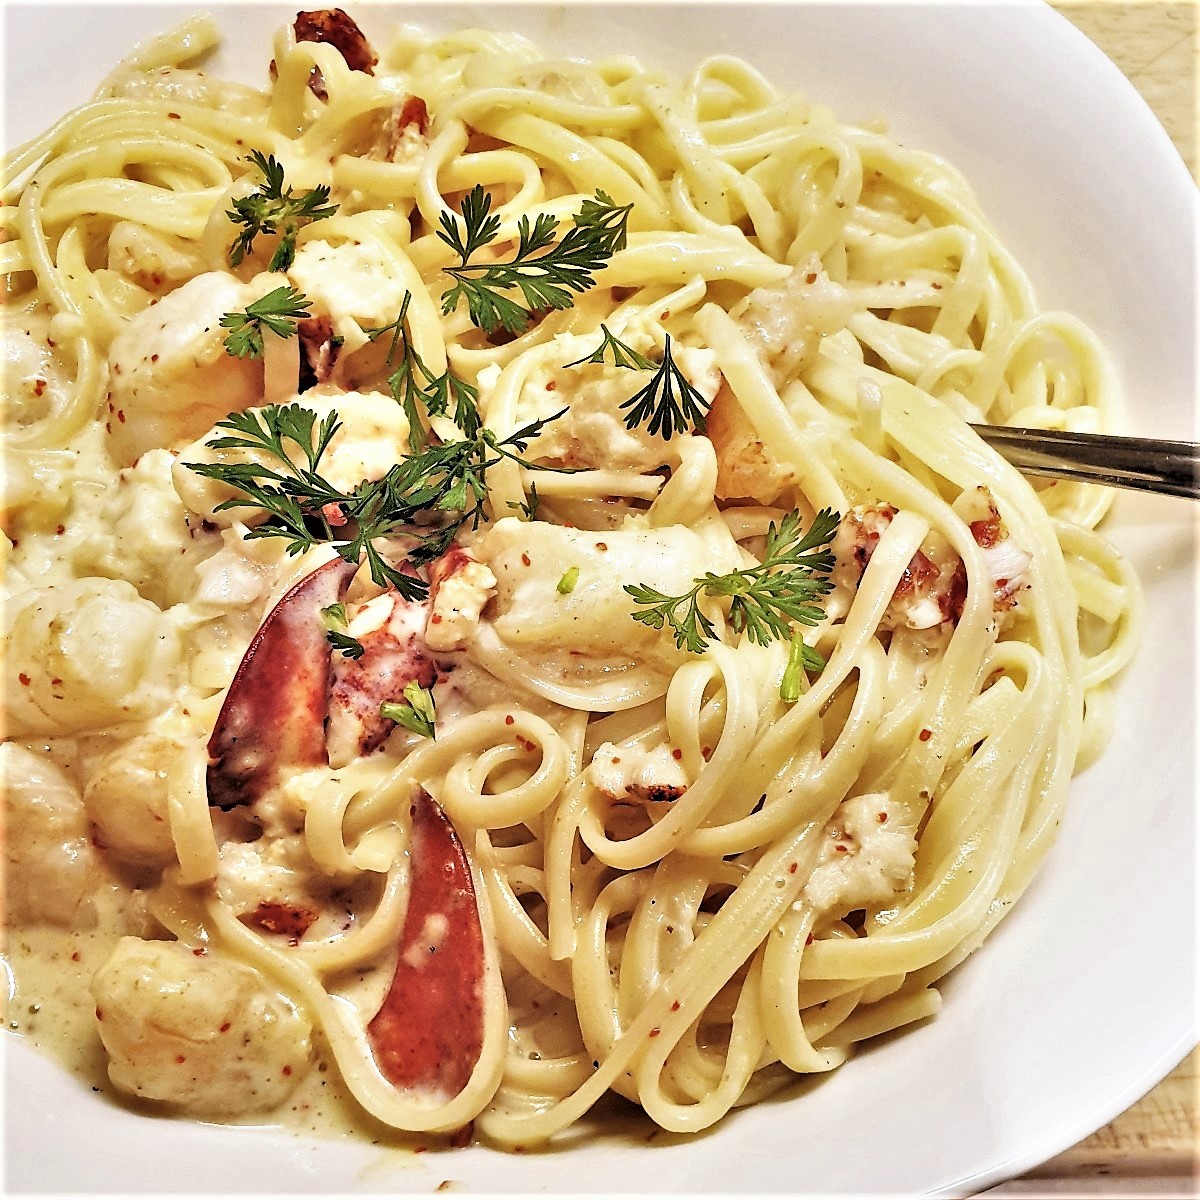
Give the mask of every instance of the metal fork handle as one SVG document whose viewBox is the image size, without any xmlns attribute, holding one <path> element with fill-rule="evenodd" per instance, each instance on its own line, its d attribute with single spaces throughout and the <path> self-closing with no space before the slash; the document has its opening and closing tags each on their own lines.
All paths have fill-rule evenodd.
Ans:
<svg viewBox="0 0 1200 1200">
<path fill-rule="evenodd" d="M 981 425 L 972 426 L 979 436 L 1023 474 L 1096 483 L 1200 500 L 1200 447 L 1197 443 L 1115 435 Z"/>
</svg>

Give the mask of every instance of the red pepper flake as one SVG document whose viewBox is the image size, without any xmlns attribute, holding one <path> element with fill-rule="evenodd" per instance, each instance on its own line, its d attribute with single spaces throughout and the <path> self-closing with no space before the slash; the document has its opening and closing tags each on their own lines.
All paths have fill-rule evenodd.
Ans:
<svg viewBox="0 0 1200 1200">
<path fill-rule="evenodd" d="M 337 502 L 330 502 L 322 506 L 322 515 L 329 525 L 335 528 L 341 527 L 347 524 L 347 518 L 341 504 Z"/>
<path fill-rule="evenodd" d="M 595 544 L 598 551 L 604 552 L 608 550 L 607 544 L 603 542 L 599 542 Z"/>
<path fill-rule="evenodd" d="M 813 944 L 814 940 L 814 935 L 811 933 L 809 933 L 806 938 L 805 946 Z"/>
<path fill-rule="evenodd" d="M 21 671 L 18 676 L 19 681 L 22 686 L 29 686 L 31 683 L 31 679 L 29 675 Z"/>
<path fill-rule="evenodd" d="M 227 1021 L 219 1027 L 219 1032 L 223 1033 L 228 1032 L 231 1027 L 231 1022 Z"/>
<path fill-rule="evenodd" d="M 95 1016 L 98 1021 L 102 1021 L 104 1019 L 102 1010 L 100 1007 L 96 1007 L 95 1012 Z"/>
<path fill-rule="evenodd" d="M 679 1001 L 675 1000 L 672 1004 L 671 1009 L 672 1012 L 676 1012 L 680 1010 L 681 1005 Z"/>
<path fill-rule="evenodd" d="M 168 119 L 178 120 L 182 119 L 179 113 L 172 112 L 167 113 Z"/>
<path fill-rule="evenodd" d="M 706 746 L 701 749 L 702 756 L 706 762 L 711 758 L 713 751 L 712 747 Z"/>
<path fill-rule="evenodd" d="M 794 862 L 789 865 L 788 870 L 789 874 L 793 874 L 797 873 L 798 869 L 798 863 Z"/>
<path fill-rule="evenodd" d="M 505 718 L 505 723 L 508 727 L 515 723 L 515 719 L 512 714 L 508 714 Z"/>
<path fill-rule="evenodd" d="M 682 750 L 678 748 L 674 748 L 672 751 L 672 757 L 677 761 L 681 760 L 683 756 Z"/>
<path fill-rule="evenodd" d="M 116 414 L 119 422 L 123 424 L 126 423 L 126 417 L 123 410 L 118 410 Z"/>
<path fill-rule="evenodd" d="M 924 728 L 920 731 L 919 740 L 926 743 L 932 736 L 932 732 L 929 728 Z"/>
<path fill-rule="evenodd" d="M 546 385 L 546 391 L 555 391 L 557 388 L 557 382 L 554 380 L 549 380 Z"/>
<path fill-rule="evenodd" d="M 39 378 L 35 380 L 33 389 L 34 395 L 40 398 L 44 394 L 47 385 L 46 380 Z"/>
<path fill-rule="evenodd" d="M 649 1033 L 649 1038 L 654 1038 L 660 1035 L 661 1031 L 660 1027 L 654 1027 Z"/>
<path fill-rule="evenodd" d="M 516 740 L 521 747 L 528 753 L 532 753 L 536 748 L 536 743 L 524 737 L 518 737 Z"/>
<path fill-rule="evenodd" d="M 150 356 L 150 362 L 155 363 L 159 360 L 159 356 L 156 352 Z"/>
<path fill-rule="evenodd" d="M 848 847 L 845 845 L 840 843 L 835 846 L 835 852 L 843 854 L 848 852 Z"/>
<path fill-rule="evenodd" d="M 430 624 L 436 625 L 442 623 L 443 618 L 441 614 L 437 613 L 433 613 L 430 618 Z"/>
<path fill-rule="evenodd" d="M 886 812 L 879 812 L 877 815 L 877 822 L 881 824 L 886 823 L 888 817 Z"/>
<path fill-rule="evenodd" d="M 292 1075 L 292 1067 L 289 1065 L 285 1065 L 282 1069 L 282 1074 L 286 1077 Z"/>
<path fill-rule="evenodd" d="M 805 283 L 811 285 L 816 283 L 818 277 L 815 272 L 810 272 L 805 275 Z"/>
<path fill-rule="evenodd" d="M 65 533 L 65 525 L 59 524 L 56 528 L 56 534 L 60 536 Z"/>
<path fill-rule="evenodd" d="M 935 290 L 942 290 L 943 285 L 939 282 L 935 281 L 931 283 L 931 287 Z"/>
<path fill-rule="evenodd" d="M 528 568 L 531 564 L 531 560 L 528 554 L 523 552 L 521 556 L 521 560 L 523 564 Z"/>
<path fill-rule="evenodd" d="M 660 316 L 660 321 L 665 321 L 669 319 L 671 314 L 670 309 L 663 311 Z"/>
<path fill-rule="evenodd" d="M 186 1061 L 186 1057 L 183 1055 L 175 1055 L 175 1062 L 178 1064 L 182 1064 Z"/>
<path fill-rule="evenodd" d="M 193 955 L 197 957 L 204 957 L 207 953 L 207 949 L 203 946 L 192 948 Z"/>
<path fill-rule="evenodd" d="M 72 962 L 80 962 L 80 954 L 77 950 L 73 951 L 70 957 Z"/>
</svg>

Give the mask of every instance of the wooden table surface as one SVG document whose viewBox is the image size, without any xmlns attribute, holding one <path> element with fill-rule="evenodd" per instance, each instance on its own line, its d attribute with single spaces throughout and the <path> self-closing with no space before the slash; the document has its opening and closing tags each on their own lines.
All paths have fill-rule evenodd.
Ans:
<svg viewBox="0 0 1200 1200">
<path fill-rule="evenodd" d="M 1194 1051 L 1169 1077 L 1121 1116 L 1090 1137 L 1030 1173 L 986 1192 L 987 1197 L 1193 1197 L 1200 1195 L 1197 1180 L 1199 1136 L 1196 1108 L 1198 1054 Z M 1053 0 L 1055 7 L 1069 18 L 1120 67 L 1154 110 L 1196 179 L 1197 93 L 1200 74 L 1200 0 L 1144 0 L 1140 3 L 1123 3 L 1116 0 Z"/>
</svg>

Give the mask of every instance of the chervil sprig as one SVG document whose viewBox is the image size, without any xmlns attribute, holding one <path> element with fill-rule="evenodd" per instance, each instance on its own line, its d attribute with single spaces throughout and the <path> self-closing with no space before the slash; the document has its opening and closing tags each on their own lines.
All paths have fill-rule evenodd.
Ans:
<svg viewBox="0 0 1200 1200">
<path fill-rule="evenodd" d="M 654 376 L 646 386 L 619 406 L 621 410 L 628 410 L 625 419 L 627 428 L 632 429 L 646 423 L 650 435 L 659 435 L 666 441 L 676 434 L 703 429 L 710 402 L 684 377 L 674 361 L 671 351 L 671 339 L 669 333 L 665 338 L 663 356 Z"/>
<path fill-rule="evenodd" d="M 412 541 L 406 555 L 414 563 L 428 562 L 443 553 L 464 523 L 476 528 L 487 512 L 487 471 L 505 458 L 535 470 L 522 456 L 530 440 L 567 410 L 532 422 L 503 439 L 480 425 L 471 437 L 434 444 L 401 459 L 378 480 L 364 480 L 348 492 L 334 486 L 318 472 L 322 457 L 341 426 L 335 412 L 318 421 L 317 414 L 295 403 L 232 414 L 216 427 L 230 432 L 208 443 L 213 449 L 244 449 L 254 454 L 250 461 L 184 464 L 199 474 L 228 484 L 241 494 L 216 506 L 218 510 L 254 505 L 266 510 L 267 518 L 248 531 L 247 538 L 282 537 L 293 556 L 319 544 L 332 544 L 347 562 L 366 561 L 377 584 L 394 587 L 405 599 L 422 599 L 429 585 L 410 572 L 399 570 L 386 561 L 376 543 L 383 538 L 404 535 Z"/>
<path fill-rule="evenodd" d="M 280 234 L 280 239 L 268 265 L 270 272 L 286 271 L 294 262 L 297 232 L 306 224 L 328 218 L 336 213 L 338 205 L 328 203 L 331 189 L 323 184 L 298 195 L 291 187 L 284 189 L 284 167 L 273 157 L 254 149 L 247 158 L 261 171 L 263 182 L 249 195 L 232 201 L 232 207 L 226 214 L 230 221 L 243 227 L 229 250 L 228 258 L 231 266 L 237 267 L 251 251 L 257 236 Z"/>
<path fill-rule="evenodd" d="M 275 289 L 247 306 L 244 311 L 225 313 L 220 320 L 220 327 L 230 331 L 223 341 L 228 354 L 237 357 L 261 357 L 264 350 L 262 329 L 264 325 L 279 337 L 288 338 L 297 333 L 297 321 L 307 317 L 311 303 L 294 287 L 286 285 Z"/>
<path fill-rule="evenodd" d="M 669 625 L 678 647 L 700 654 L 717 633 L 714 623 L 701 608 L 701 599 L 727 600 L 729 626 L 759 645 L 792 637 L 794 624 L 815 626 L 825 615 L 815 601 L 833 589 L 828 575 L 834 560 L 827 546 L 837 528 L 841 516 L 827 509 L 817 513 L 807 532 L 802 532 L 800 514 L 794 510 L 768 529 L 764 558 L 759 565 L 723 574 L 708 573 L 694 581 L 694 586 L 682 595 L 670 596 L 644 584 L 624 586 L 639 608 L 631 614 L 635 620 L 657 630 Z M 801 652 L 805 667 L 818 671 L 823 664 L 818 654 L 807 646 Z"/>
<path fill-rule="evenodd" d="M 348 621 L 344 603 L 339 602 L 322 609 L 321 614 L 326 631 L 326 638 L 330 645 L 345 657 L 353 659 L 361 658 L 365 652 L 365 648 L 361 642 L 348 634 Z"/>
<path fill-rule="evenodd" d="M 414 450 L 422 450 L 429 442 L 420 410 L 421 405 L 429 416 L 449 416 L 469 440 L 477 435 L 482 424 L 478 410 L 478 391 L 474 386 L 457 376 L 449 368 L 439 376 L 428 368 L 412 343 L 406 320 L 412 294 L 406 291 L 397 319 L 386 326 L 364 330 L 370 341 L 376 341 L 389 332 L 392 336 L 387 355 L 387 364 L 396 368 L 387 378 L 392 397 L 404 408 L 409 424 L 409 443 Z"/>
<path fill-rule="evenodd" d="M 602 364 L 606 361 L 605 354 L 611 354 L 612 365 L 621 368 L 648 370 L 655 370 L 659 368 L 659 364 L 641 354 L 612 334 L 605 324 L 601 324 L 602 341 L 599 347 L 590 354 L 565 365 L 566 369 L 586 363 Z"/>
<path fill-rule="evenodd" d="M 594 286 L 596 273 L 626 244 L 628 216 L 633 205 L 617 206 L 607 194 L 598 190 L 594 199 L 585 200 L 565 236 L 555 242 L 559 222 L 551 214 L 541 213 L 531 222 L 527 214 L 518 220 L 518 246 L 508 261 L 469 262 L 474 253 L 496 240 L 502 222 L 491 210 L 491 196 L 478 184 L 463 199 L 458 216 L 443 211 L 437 236 L 459 256 L 458 264 L 446 268 L 454 283 L 442 294 L 443 313 L 449 313 L 465 299 L 472 323 L 489 333 L 501 328 L 513 334 L 524 330 L 534 309 L 568 309 L 574 296 Z M 523 304 L 506 293 L 519 290 Z"/>
</svg>

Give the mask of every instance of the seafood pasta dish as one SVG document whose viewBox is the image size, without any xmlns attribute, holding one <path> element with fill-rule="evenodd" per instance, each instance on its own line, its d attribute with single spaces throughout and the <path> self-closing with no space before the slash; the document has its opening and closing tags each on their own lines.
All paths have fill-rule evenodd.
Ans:
<svg viewBox="0 0 1200 1200">
<path fill-rule="evenodd" d="M 89 101 L 7 156 L 4 195 L 6 960 L 12 982 L 6 1024 L 118 1101 L 184 1117 L 525 1148 L 552 1142 L 602 1102 L 624 1097 L 662 1129 L 689 1134 L 847 1060 L 862 1042 L 937 1016 L 940 979 L 980 946 L 1023 893 L 1054 839 L 1073 773 L 1102 753 L 1113 722 L 1110 682 L 1134 653 L 1141 611 L 1137 579 L 1096 530 L 1110 497 L 1088 484 L 1027 482 L 979 440 L 974 424 L 1107 430 L 1120 390 L 1102 346 L 1076 317 L 1039 308 L 1029 281 L 952 165 L 832 111 L 721 53 L 677 78 L 631 56 L 569 61 L 503 30 L 364 32 L 337 9 L 301 12 L 263 47 L 257 87 L 206 73 L 216 27 L 200 16 L 136 48 Z"/>
</svg>

